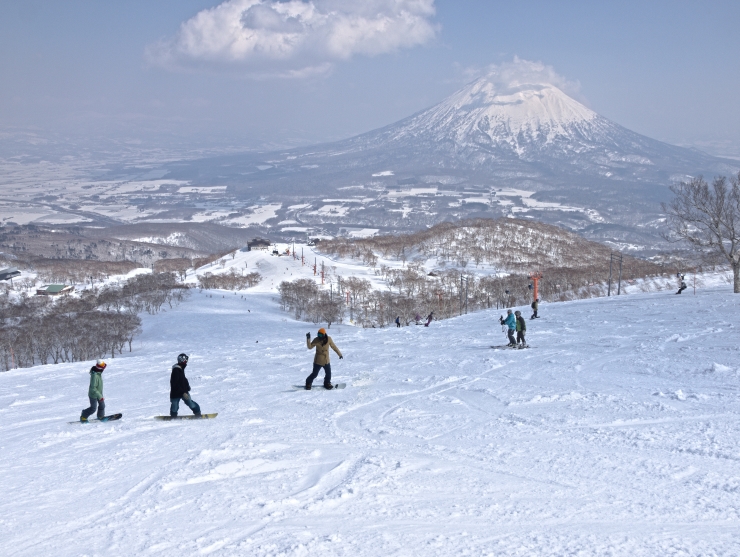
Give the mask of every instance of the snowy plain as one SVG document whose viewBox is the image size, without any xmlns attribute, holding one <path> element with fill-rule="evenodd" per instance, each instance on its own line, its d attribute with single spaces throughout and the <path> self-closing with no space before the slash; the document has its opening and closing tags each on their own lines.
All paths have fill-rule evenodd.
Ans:
<svg viewBox="0 0 740 557">
<path fill-rule="evenodd" d="M 542 319 L 529 322 L 529 350 L 493 350 L 505 341 L 495 309 L 417 327 L 366 329 L 334 324 L 329 331 L 346 358 L 332 357 L 334 378 L 349 385 L 337 392 L 292 390 L 309 373 L 313 356 L 305 347 L 305 332 L 315 335 L 318 325 L 297 322 L 279 310 L 273 293 L 194 292 L 188 301 L 159 315 L 144 317 L 144 330 L 131 353 L 111 360 L 104 374 L 107 411 L 124 413 L 123 420 L 106 424 L 70 424 L 85 406 L 90 362 L 15 370 L 0 374 L 0 531 L 4 556 L 247 555 L 270 556 L 563 555 L 740 555 L 740 365 L 738 361 L 739 299 L 727 286 L 682 296 L 661 292 L 542 305 Z M 192 356 L 187 370 L 193 397 L 205 412 L 220 412 L 216 420 L 157 422 L 151 416 L 168 413 L 169 370 L 178 352 Z"/>
</svg>

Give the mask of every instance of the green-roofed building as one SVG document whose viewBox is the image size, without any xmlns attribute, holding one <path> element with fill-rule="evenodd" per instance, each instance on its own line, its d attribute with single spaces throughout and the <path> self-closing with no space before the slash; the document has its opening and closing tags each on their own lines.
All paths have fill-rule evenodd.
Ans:
<svg viewBox="0 0 740 557">
<path fill-rule="evenodd" d="M 68 294 L 74 290 L 74 286 L 60 284 L 44 285 L 36 291 L 37 295 L 49 295 L 54 296 Z"/>
</svg>

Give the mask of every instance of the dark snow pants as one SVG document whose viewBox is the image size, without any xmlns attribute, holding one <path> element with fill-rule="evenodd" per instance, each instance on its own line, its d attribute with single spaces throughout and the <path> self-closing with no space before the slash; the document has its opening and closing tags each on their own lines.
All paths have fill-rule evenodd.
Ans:
<svg viewBox="0 0 740 557">
<path fill-rule="evenodd" d="M 323 366 L 313 363 L 313 372 L 306 378 L 306 386 L 311 386 L 314 381 L 318 375 L 322 367 L 324 368 L 325 374 L 324 381 L 324 385 L 331 385 L 331 366 L 329 362 Z"/>
<path fill-rule="evenodd" d="M 200 415 L 201 411 L 199 405 L 190 397 L 189 393 L 183 393 L 182 397 L 178 398 L 171 398 L 171 404 L 170 415 L 174 417 L 178 415 L 179 405 L 180 400 L 182 399 L 188 407 L 192 410 L 195 415 Z"/>
<path fill-rule="evenodd" d="M 534 318 L 538 318 L 538 314 L 537 316 L 538 310 L 533 310 L 533 314 L 531 318 L 534 319 Z"/>
<path fill-rule="evenodd" d="M 523 331 L 518 331 L 517 334 L 517 344 L 521 343 L 522 344 L 526 344 L 525 337 L 525 332 Z"/>
<path fill-rule="evenodd" d="M 100 419 L 105 416 L 105 403 L 103 399 L 98 400 L 94 398 L 88 397 L 90 402 L 90 406 L 82 411 L 82 417 L 87 418 L 91 415 L 96 412 L 97 407 L 97 417 Z"/>
<path fill-rule="evenodd" d="M 509 343 L 513 345 L 514 344 L 516 344 L 516 340 L 514 334 L 515 330 L 513 329 L 509 329 L 507 330 L 508 334 Z"/>
</svg>

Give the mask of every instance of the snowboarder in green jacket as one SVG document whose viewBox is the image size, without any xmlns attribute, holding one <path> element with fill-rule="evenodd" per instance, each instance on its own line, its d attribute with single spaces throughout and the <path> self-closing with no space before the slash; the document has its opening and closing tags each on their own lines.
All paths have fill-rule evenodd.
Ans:
<svg viewBox="0 0 740 557">
<path fill-rule="evenodd" d="M 520 311 L 515 311 L 516 321 L 517 344 L 522 347 L 526 347 L 526 342 L 525 338 L 526 330 L 526 322 Z"/>
<path fill-rule="evenodd" d="M 98 359 L 95 364 L 90 370 L 90 382 L 88 392 L 88 397 L 90 402 L 90 406 L 82 411 L 80 418 L 80 422 L 87 422 L 89 416 L 97 411 L 97 415 L 98 419 L 102 419 L 105 415 L 105 404 L 103 394 L 103 383 L 102 374 L 107 365 L 103 359 Z"/>
</svg>

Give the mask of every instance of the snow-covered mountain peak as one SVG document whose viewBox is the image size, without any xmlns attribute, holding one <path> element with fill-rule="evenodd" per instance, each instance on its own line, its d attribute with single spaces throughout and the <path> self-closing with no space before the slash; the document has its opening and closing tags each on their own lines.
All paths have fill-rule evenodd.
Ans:
<svg viewBox="0 0 740 557">
<path fill-rule="evenodd" d="M 566 94 L 556 86 L 548 83 L 512 83 L 504 85 L 486 77 L 481 77 L 450 96 L 437 105 L 406 120 L 400 130 L 399 136 L 431 132 L 439 139 L 451 139 L 459 144 L 472 141 L 479 143 L 487 137 L 491 143 L 507 143 L 516 148 L 520 143 L 533 141 L 547 143 L 558 137 L 571 137 L 575 131 L 583 133 L 593 121 L 599 118 L 597 114 Z"/>
<path fill-rule="evenodd" d="M 447 99 L 442 105 L 450 105 L 456 109 L 474 113 L 480 118 L 486 117 L 493 121 L 507 122 L 512 133 L 523 131 L 541 128 L 545 126 L 555 127 L 590 120 L 596 117 L 595 113 L 567 95 L 552 84 L 513 84 L 505 88 L 483 77 L 475 81 Z"/>
</svg>

